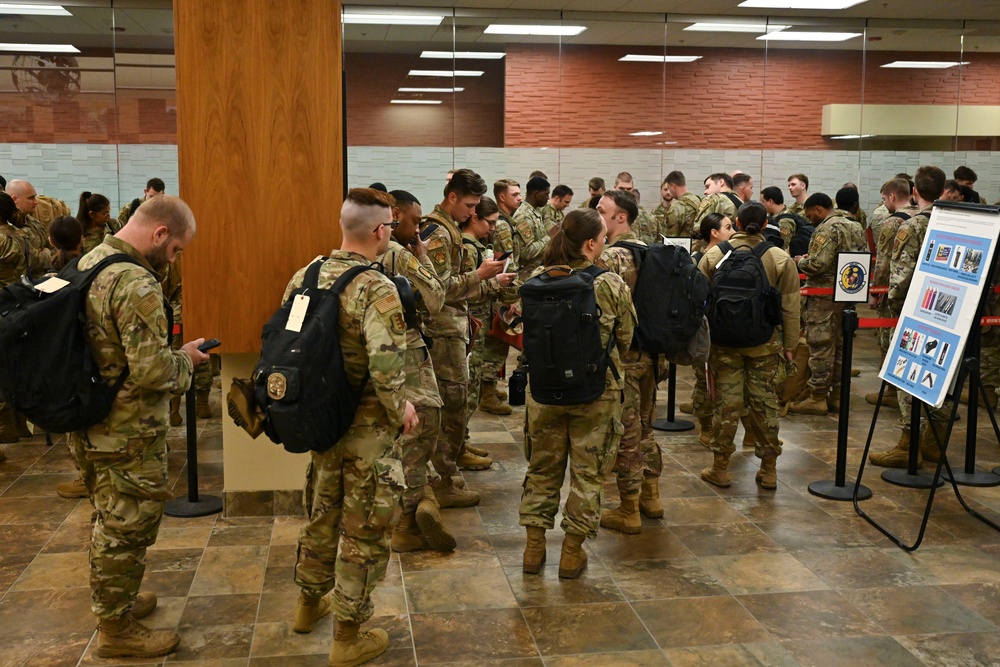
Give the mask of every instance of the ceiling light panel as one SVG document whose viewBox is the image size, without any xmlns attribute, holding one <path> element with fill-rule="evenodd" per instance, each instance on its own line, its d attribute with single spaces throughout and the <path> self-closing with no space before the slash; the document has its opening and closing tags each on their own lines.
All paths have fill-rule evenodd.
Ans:
<svg viewBox="0 0 1000 667">
<path fill-rule="evenodd" d="M 444 88 L 424 87 L 426 88 L 416 87 L 400 87 L 397 92 L 410 93 L 455 93 L 464 91 L 463 87 Z"/>
<path fill-rule="evenodd" d="M 774 41 L 792 41 L 815 42 L 842 42 L 856 37 L 860 37 L 862 33 L 844 32 L 818 32 L 795 31 L 786 30 L 778 32 L 764 34 L 756 38 L 757 40 Z"/>
<path fill-rule="evenodd" d="M 703 57 L 701 56 L 665 56 L 637 54 L 629 54 L 618 59 L 621 62 L 644 62 L 667 63 L 686 63 L 693 62 Z"/>
<path fill-rule="evenodd" d="M 466 70 L 410 70 L 408 74 L 410 76 L 437 77 L 450 77 L 467 76 L 471 77 L 484 75 L 484 71 Z"/>
<path fill-rule="evenodd" d="M 868 0 L 745 0 L 739 4 L 739 7 L 750 8 L 783 9 L 828 10 L 839 10 L 846 9 L 861 4 Z"/>
<path fill-rule="evenodd" d="M 422 105 L 438 105 L 442 103 L 440 100 L 391 100 L 390 104 L 399 104 Z"/>
<path fill-rule="evenodd" d="M 396 14 L 379 14 L 345 13 L 343 17 L 343 23 L 348 24 L 389 25 L 416 25 L 433 26 L 440 25 L 444 18 L 440 15 Z"/>
<path fill-rule="evenodd" d="M 24 53 L 80 53 L 79 49 L 69 44 L 34 44 L 12 43 L 0 43 L 0 51 Z"/>
<path fill-rule="evenodd" d="M 63 7 L 58 5 L 41 5 L 17 3 L 4 3 L 0 2 L 0 14 L 25 15 L 54 16 L 73 16 L 70 12 Z"/>
<path fill-rule="evenodd" d="M 969 62 L 926 61 L 896 61 L 881 65 L 882 68 L 897 68 L 920 69 L 945 69 L 957 66 L 969 65 Z"/>
<path fill-rule="evenodd" d="M 505 56 L 505 52 L 467 52 L 461 51 L 457 52 L 447 51 L 423 51 L 419 57 L 433 59 L 501 59 Z"/>
<path fill-rule="evenodd" d="M 574 36 L 578 35 L 586 30 L 586 26 L 541 25 L 522 25 L 500 24 L 491 24 L 484 30 L 484 34 L 517 35 L 542 36 Z"/>
<path fill-rule="evenodd" d="M 728 23 L 698 22 L 684 28 L 684 30 L 689 31 L 720 32 L 743 33 L 753 33 L 757 34 L 780 31 L 791 27 L 787 25 L 752 23 Z"/>
</svg>

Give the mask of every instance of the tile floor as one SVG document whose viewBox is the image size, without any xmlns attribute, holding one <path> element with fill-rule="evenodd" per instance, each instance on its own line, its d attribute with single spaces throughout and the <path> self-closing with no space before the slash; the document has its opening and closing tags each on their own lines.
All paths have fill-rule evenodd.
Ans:
<svg viewBox="0 0 1000 667">
<path fill-rule="evenodd" d="M 856 514 L 850 504 L 822 500 L 806 492 L 810 481 L 833 478 L 837 417 L 789 417 L 781 424 L 786 453 L 779 459 L 779 490 L 760 492 L 754 483 L 755 458 L 742 450 L 733 459 L 734 486 L 723 491 L 702 483 L 697 473 L 711 458 L 696 442 L 696 432 L 658 436 L 666 465 L 660 485 L 666 512 L 663 520 L 644 520 L 641 535 L 625 536 L 605 531 L 587 544 L 591 564 L 580 580 L 562 581 L 556 576 L 561 531 L 550 532 L 548 564 L 541 575 L 523 575 L 519 567 L 524 535 L 516 514 L 525 465 L 520 451 L 522 408 L 507 419 L 478 414 L 473 421 L 474 441 L 487 447 L 497 460 L 492 470 L 465 474 L 484 499 L 479 508 L 445 511 L 460 544 L 454 554 L 418 553 L 393 556 L 386 581 L 377 589 L 375 625 L 388 629 L 392 645 L 376 665 L 642 666 L 837 665 L 999 665 L 1000 657 L 1000 535 L 965 513 L 948 486 L 939 493 L 923 545 L 913 555 L 900 550 Z M 94 622 L 90 614 L 86 548 L 90 510 L 86 501 L 59 500 L 52 487 L 75 475 L 64 444 L 48 448 L 39 436 L 5 448 L 10 459 L 0 467 L 0 665 L 186 664 L 195 667 L 298 667 L 325 665 L 334 622 L 327 617 L 311 635 L 296 635 L 289 628 L 297 592 L 292 579 L 298 518 L 166 518 L 150 558 L 144 587 L 157 593 L 161 604 L 148 621 L 153 627 L 176 628 L 183 638 L 179 652 L 165 660 L 106 662 L 93 654 Z M 865 479 L 876 495 L 863 508 L 911 541 L 914 537 L 927 492 L 889 486 L 869 467 Z M 874 347 L 869 335 L 858 336 L 860 378 L 855 379 L 850 417 L 849 472 L 855 474 L 873 411 L 862 396 L 877 386 Z M 202 423 L 199 465 L 202 491 L 219 493 L 223 487 L 219 418 Z M 962 488 L 972 507 L 1000 521 L 1000 488 Z M 183 429 L 172 431 L 171 473 L 177 494 L 185 493 Z M 1000 463 L 996 439 L 981 412 L 980 459 L 986 470 Z M 879 448 L 894 442 L 896 410 L 885 410 L 874 439 Z M 679 397 L 686 398 L 690 371 L 681 370 Z M 616 502 L 613 482 L 607 486 L 606 505 Z M 964 442 L 964 420 L 957 425 L 956 442 Z M 951 456 L 961 463 L 961 446 Z"/>
</svg>

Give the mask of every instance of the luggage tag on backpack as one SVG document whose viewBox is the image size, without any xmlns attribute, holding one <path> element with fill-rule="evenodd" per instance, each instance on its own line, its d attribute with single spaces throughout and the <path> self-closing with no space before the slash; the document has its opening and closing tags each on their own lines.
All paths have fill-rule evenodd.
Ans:
<svg viewBox="0 0 1000 667">
<path fill-rule="evenodd" d="M 719 261 L 716 265 L 715 268 L 717 269 L 729 258 L 733 251 L 729 249 L 725 254 Z"/>
<path fill-rule="evenodd" d="M 307 313 L 310 297 L 303 294 L 295 295 L 289 317 L 285 327 L 287 330 L 299 333 L 304 322 L 304 318 Z"/>
<path fill-rule="evenodd" d="M 69 282 L 57 277 L 52 277 L 48 279 L 36 285 L 35 284 L 35 289 L 46 294 L 51 294 L 56 292 L 69 284 Z"/>
</svg>

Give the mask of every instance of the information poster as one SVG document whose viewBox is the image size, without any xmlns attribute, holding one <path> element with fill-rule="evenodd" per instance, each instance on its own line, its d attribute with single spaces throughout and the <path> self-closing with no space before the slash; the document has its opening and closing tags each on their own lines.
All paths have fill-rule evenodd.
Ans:
<svg viewBox="0 0 1000 667">
<path fill-rule="evenodd" d="M 958 371 L 966 343 L 973 326 L 982 291 L 990 285 L 989 271 L 1000 231 L 1000 215 L 971 209 L 935 207 L 930 219 L 919 258 L 889 350 L 879 376 L 883 380 L 935 407 L 941 406 Z"/>
</svg>

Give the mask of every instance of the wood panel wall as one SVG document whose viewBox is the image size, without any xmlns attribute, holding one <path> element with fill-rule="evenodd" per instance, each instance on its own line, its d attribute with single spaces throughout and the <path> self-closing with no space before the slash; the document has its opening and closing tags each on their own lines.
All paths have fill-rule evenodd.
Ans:
<svg viewBox="0 0 1000 667">
<path fill-rule="evenodd" d="M 194 209 L 199 230 L 183 261 L 185 337 L 217 337 L 223 342 L 222 353 L 259 352 L 261 328 L 279 304 L 284 288 L 294 272 L 318 254 L 325 254 L 340 244 L 338 216 L 343 194 L 341 25 L 339 0 L 174 0 L 177 84 L 179 193 Z"/>
</svg>

